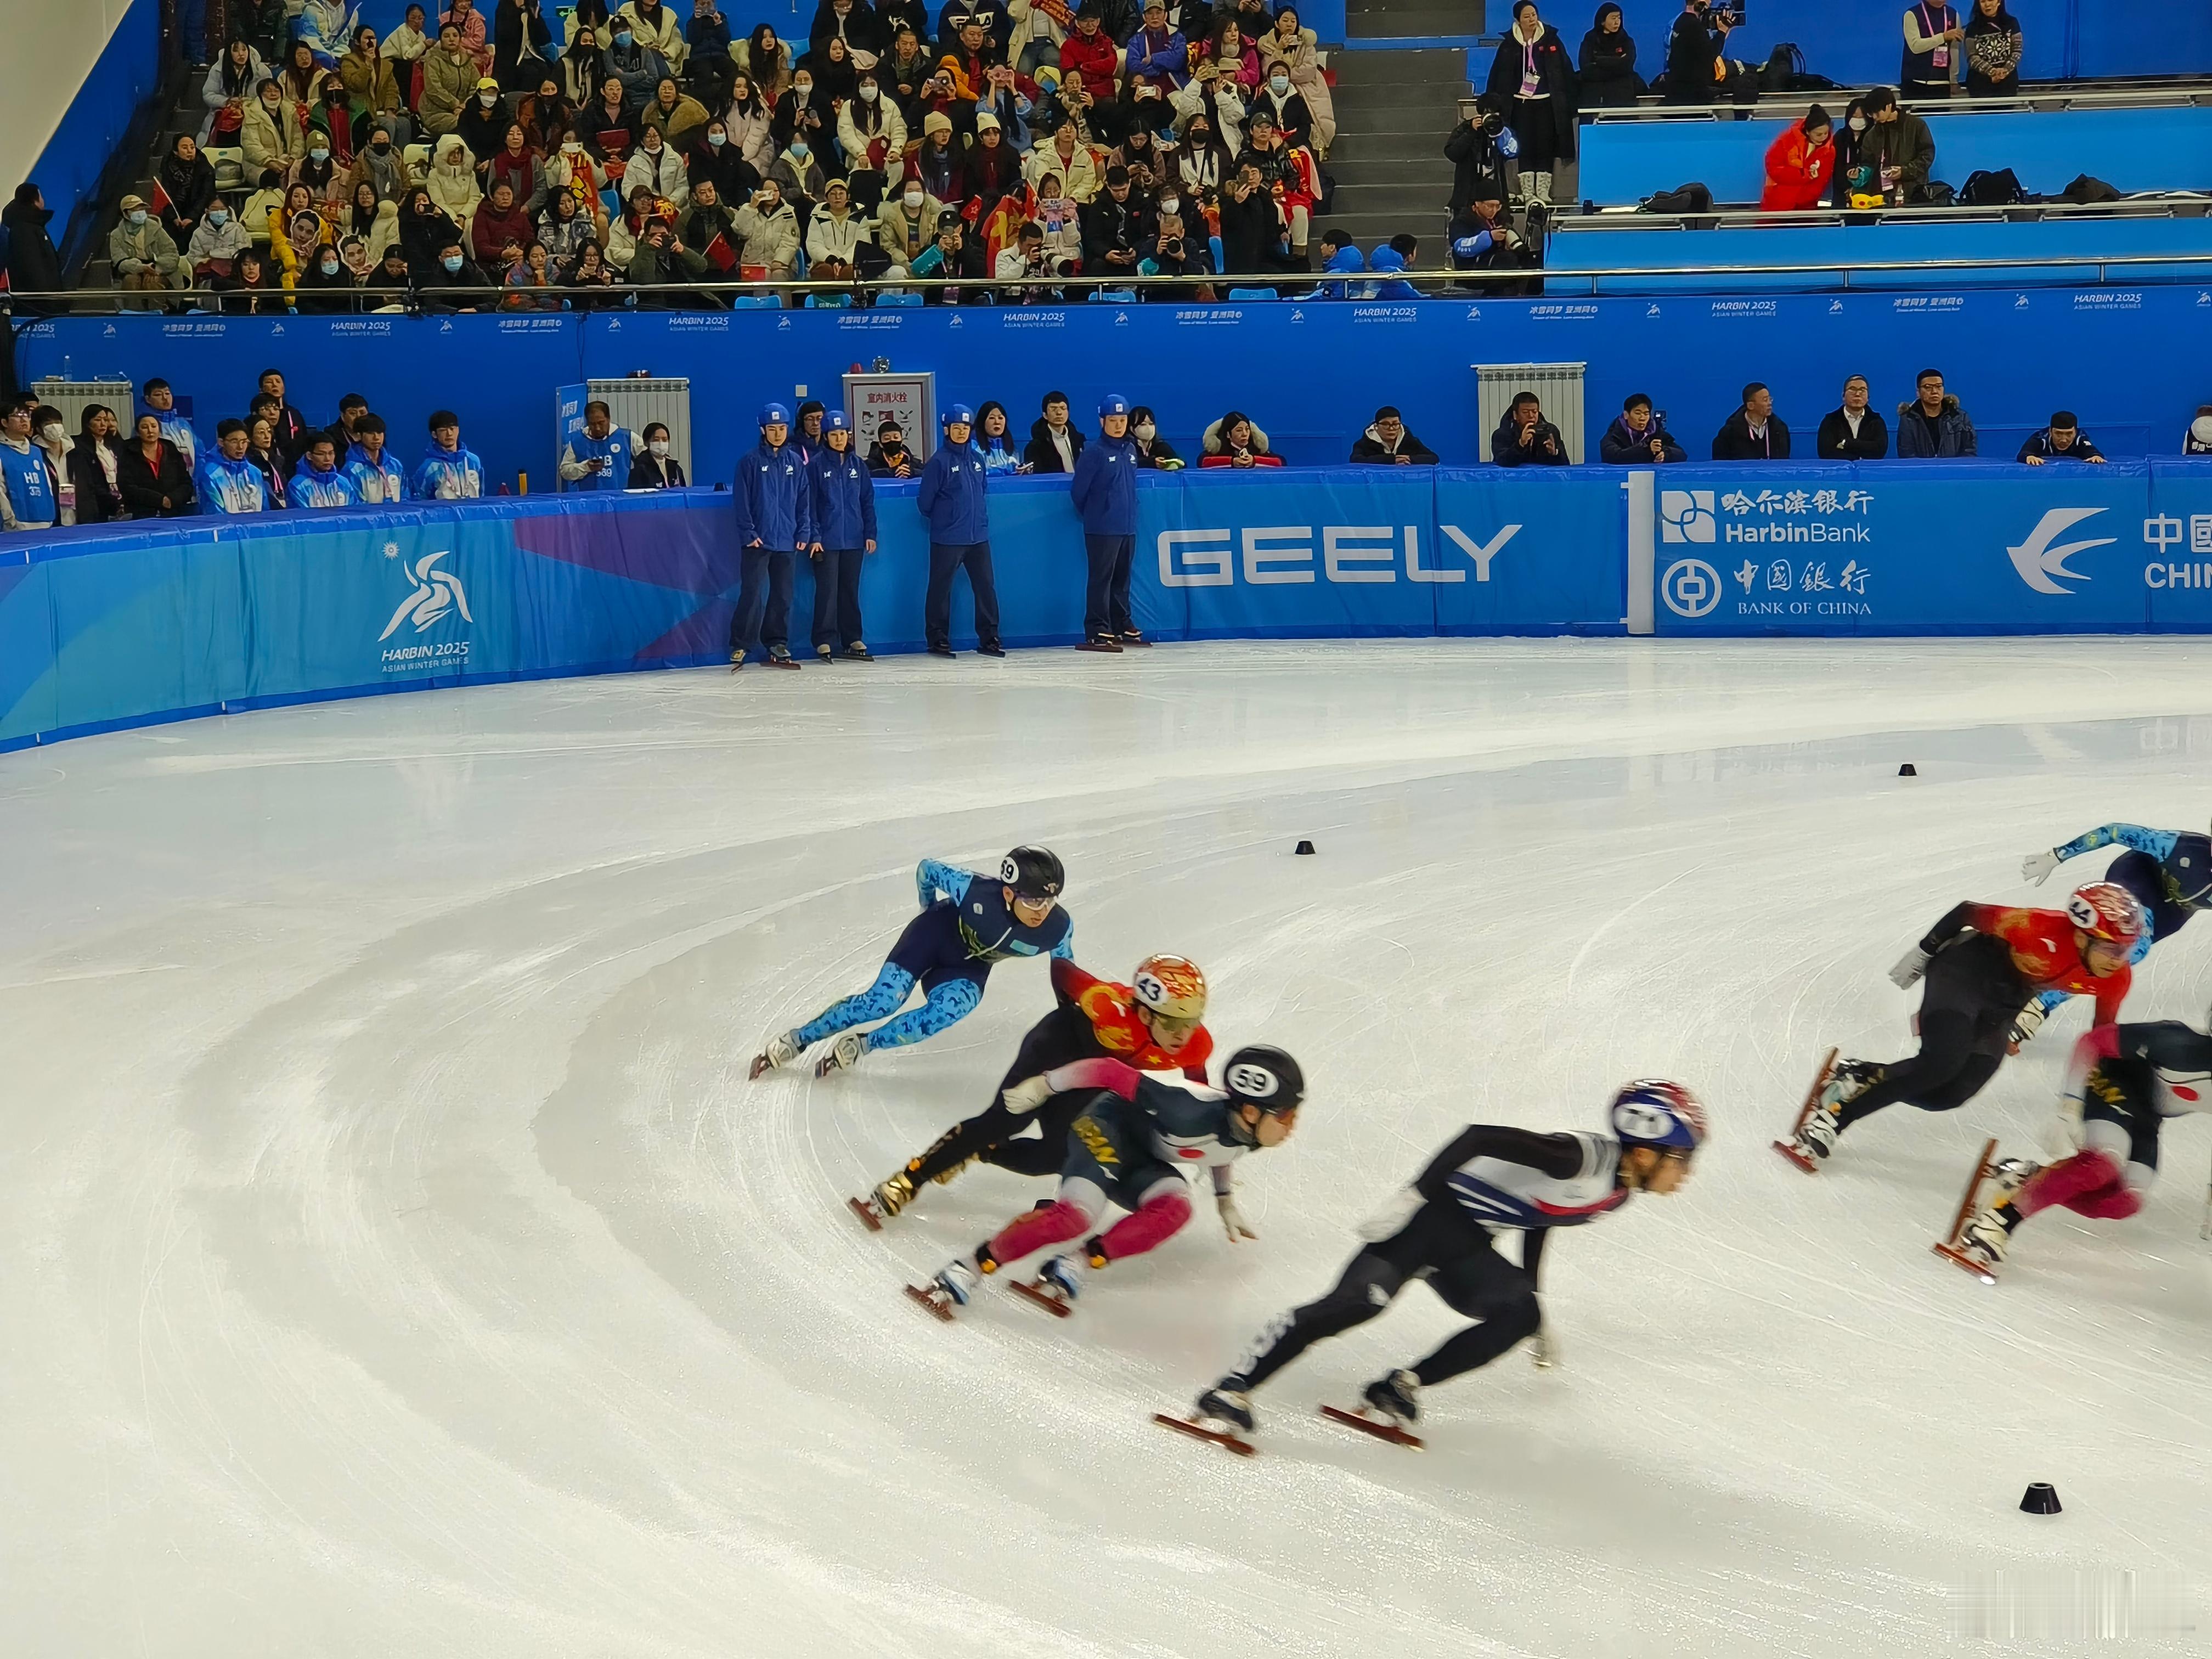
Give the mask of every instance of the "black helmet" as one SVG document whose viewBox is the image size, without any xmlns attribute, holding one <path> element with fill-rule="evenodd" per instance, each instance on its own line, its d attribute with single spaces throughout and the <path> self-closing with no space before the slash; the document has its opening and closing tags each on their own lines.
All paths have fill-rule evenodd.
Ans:
<svg viewBox="0 0 2212 1659">
<path fill-rule="evenodd" d="M 1239 1104 L 1251 1104 L 1269 1115 L 1295 1111 L 1302 1103 L 1304 1089 L 1303 1075 L 1296 1061 L 1281 1048 L 1268 1044 L 1247 1044 L 1230 1054 L 1222 1075 L 1224 1090 Z"/>
<path fill-rule="evenodd" d="M 1064 884 L 1064 870 L 1060 860 L 1048 849 L 1024 845 L 1009 852 L 1001 861 L 1000 880 L 1012 889 L 1017 897 L 1035 901 L 1058 899 Z"/>
</svg>

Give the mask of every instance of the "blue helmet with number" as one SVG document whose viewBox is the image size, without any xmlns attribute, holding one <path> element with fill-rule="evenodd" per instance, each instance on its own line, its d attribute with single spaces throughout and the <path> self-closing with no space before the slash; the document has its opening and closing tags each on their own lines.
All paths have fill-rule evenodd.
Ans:
<svg viewBox="0 0 2212 1659">
<path fill-rule="evenodd" d="M 790 425 L 791 415 L 787 407 L 780 403 L 772 402 L 763 405 L 759 413 L 758 424 L 763 428 L 775 424 Z"/>
<path fill-rule="evenodd" d="M 1609 1129 L 1626 1146 L 1646 1146 L 1693 1152 L 1707 1136 L 1708 1122 L 1704 1107 L 1685 1086 L 1664 1079 L 1641 1079 L 1622 1085 L 1614 1095 L 1608 1115 Z"/>
<path fill-rule="evenodd" d="M 967 405 L 957 404 L 947 407 L 941 417 L 941 425 L 947 428 L 956 424 L 974 425 L 974 413 Z"/>
</svg>

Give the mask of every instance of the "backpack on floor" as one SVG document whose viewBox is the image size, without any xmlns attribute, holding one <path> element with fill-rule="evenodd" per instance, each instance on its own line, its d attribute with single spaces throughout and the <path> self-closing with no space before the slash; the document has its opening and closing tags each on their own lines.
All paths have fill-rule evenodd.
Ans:
<svg viewBox="0 0 2212 1659">
<path fill-rule="evenodd" d="M 1686 228 L 1711 229 L 1717 223 L 1714 218 L 1691 216 L 1712 214 L 1715 201 L 1708 185 L 1693 180 L 1668 191 L 1656 192 L 1639 204 L 1638 211 L 1656 215 L 1684 216 Z"/>
<path fill-rule="evenodd" d="M 2017 205 L 2024 200 L 2024 193 L 2014 169 L 2008 168 L 1999 171 L 1976 171 L 1969 175 L 1958 192 L 1957 200 L 1960 205 L 1978 207 Z"/>
<path fill-rule="evenodd" d="M 2115 203 L 2123 199 L 2117 189 L 2107 182 L 2082 173 L 2067 185 L 2059 195 L 2059 199 L 2078 204 Z"/>
</svg>

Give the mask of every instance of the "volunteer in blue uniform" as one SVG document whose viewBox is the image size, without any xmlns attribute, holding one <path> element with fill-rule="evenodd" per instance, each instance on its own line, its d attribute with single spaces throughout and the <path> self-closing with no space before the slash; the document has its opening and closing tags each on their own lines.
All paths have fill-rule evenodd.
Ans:
<svg viewBox="0 0 2212 1659">
<path fill-rule="evenodd" d="M 1077 457 L 1072 483 L 1072 502 L 1083 522 L 1089 569 L 1083 650 L 1117 653 L 1126 646 L 1150 646 L 1135 625 L 1130 611 L 1129 596 L 1137 526 L 1136 479 L 1140 457 L 1129 432 L 1131 405 L 1121 394 L 1109 394 L 1097 407 L 1102 434 L 1097 441 L 1085 446 Z"/>
<path fill-rule="evenodd" d="M 925 626 L 930 653 L 948 658 L 957 655 L 950 641 L 952 584 L 955 573 L 964 566 L 970 582 L 979 652 L 995 658 L 1006 655 L 1000 637 L 1000 616 L 989 542 L 985 462 L 971 444 L 973 413 L 966 405 L 954 404 L 942 416 L 944 441 L 921 470 L 915 504 L 929 526 L 930 571 L 926 599 Z"/>
<path fill-rule="evenodd" d="M 730 634 L 732 671 L 740 670 L 751 649 L 765 645 L 768 665 L 796 670 L 799 665 L 788 650 L 788 623 L 793 586 L 794 556 L 812 541 L 811 479 L 796 451 L 788 442 L 791 416 L 787 407 L 775 402 L 763 406 L 759 416 L 761 442 L 738 461 L 732 489 L 742 556 L 742 580 Z"/>
<path fill-rule="evenodd" d="M 636 447 L 632 433 L 614 424 L 608 404 L 595 400 L 586 404 L 584 428 L 564 449 L 557 467 L 562 490 L 581 492 L 620 491 L 627 488 Z"/>
<path fill-rule="evenodd" d="M 872 475 L 853 446 L 853 430 L 844 410 L 824 410 L 821 441 L 811 464 L 813 538 L 809 550 L 814 561 L 815 599 L 812 638 L 817 658 L 825 663 L 840 654 L 851 660 L 872 660 L 864 639 L 859 592 L 863 560 L 877 548 L 877 523 Z"/>
</svg>

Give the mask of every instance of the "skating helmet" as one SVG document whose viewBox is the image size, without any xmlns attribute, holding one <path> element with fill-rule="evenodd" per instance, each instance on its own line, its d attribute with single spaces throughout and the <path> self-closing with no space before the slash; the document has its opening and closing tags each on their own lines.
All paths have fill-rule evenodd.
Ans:
<svg viewBox="0 0 2212 1659">
<path fill-rule="evenodd" d="M 942 426 L 948 428 L 955 424 L 974 426 L 974 413 L 967 405 L 956 404 L 948 407 L 942 414 L 940 422 Z"/>
<path fill-rule="evenodd" d="M 775 424 L 788 426 L 791 422 L 791 415 L 788 408 L 780 403 L 772 402 L 763 405 L 759 411 L 758 424 L 763 428 Z"/>
<path fill-rule="evenodd" d="M 1202 1018 L 1207 1003 L 1207 988 L 1203 975 L 1194 963 L 1179 956 L 1162 954 L 1148 957 L 1136 967 L 1130 981 L 1136 1002 L 1143 1007 L 1170 1019 L 1195 1021 Z"/>
<path fill-rule="evenodd" d="M 1303 1075 L 1296 1061 L 1282 1049 L 1267 1044 L 1246 1044 L 1229 1055 L 1222 1074 L 1222 1087 L 1238 1104 L 1250 1104 L 1272 1115 L 1296 1112 L 1303 1100 L 1304 1087 Z"/>
<path fill-rule="evenodd" d="M 1035 901 L 1058 899 L 1064 884 L 1064 869 L 1059 859 L 1049 851 L 1040 848 L 1024 846 L 1012 849 L 1000 862 L 1000 881 L 1012 889 L 1017 897 Z"/>
<path fill-rule="evenodd" d="M 1664 1079 L 1641 1079 L 1622 1085 L 1614 1094 L 1607 1116 L 1612 1133 L 1626 1145 L 1679 1149 L 1686 1153 L 1694 1152 L 1708 1135 L 1708 1121 L 1704 1107 L 1686 1087 Z"/>
<path fill-rule="evenodd" d="M 2113 882 L 2100 881 L 2085 884 L 2070 896 L 2066 907 L 2069 919 L 2077 929 L 2094 939 L 2122 945 L 2131 945 L 2142 932 L 2145 920 L 2142 905 L 2133 894 Z"/>
<path fill-rule="evenodd" d="M 843 410 L 831 410 L 825 412 L 823 425 L 824 434 L 833 431 L 848 431 L 852 429 L 849 419 Z"/>
<path fill-rule="evenodd" d="M 1118 393 L 1108 393 L 1099 403 L 1097 412 L 1100 418 L 1116 416 L 1127 416 L 1130 414 L 1132 406 L 1127 398 Z"/>
</svg>

